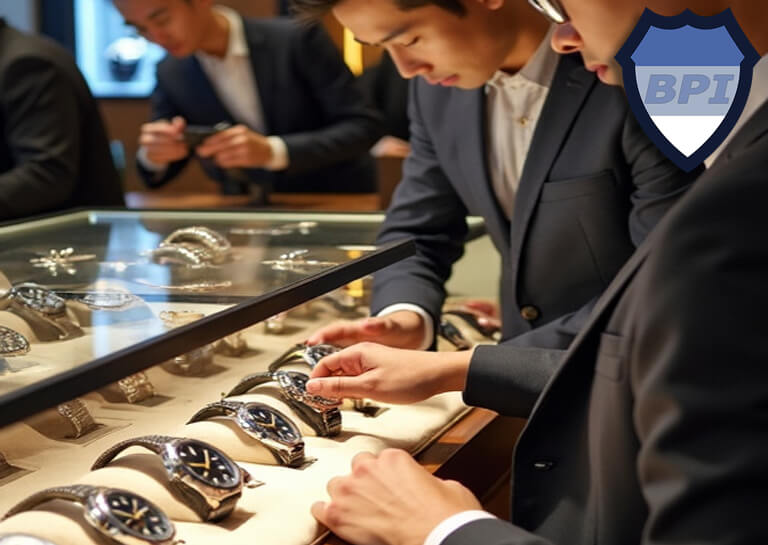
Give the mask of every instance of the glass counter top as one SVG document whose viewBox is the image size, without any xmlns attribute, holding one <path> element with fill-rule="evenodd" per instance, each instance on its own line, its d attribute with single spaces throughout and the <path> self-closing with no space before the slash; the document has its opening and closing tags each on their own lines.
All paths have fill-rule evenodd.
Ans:
<svg viewBox="0 0 768 545">
<path fill-rule="evenodd" d="M 0 226 L 0 327 L 0 426 L 108 384 L 233 333 L 318 296 L 330 292 L 414 253 L 413 243 L 405 241 L 379 247 L 373 246 L 383 215 L 273 212 L 213 211 L 84 210 Z M 20 337 L 28 343 L 28 350 L 19 349 Z M 186 313 L 194 319 L 168 320 Z M 58 315 L 53 312 L 57 304 L 64 305 Z"/>
</svg>

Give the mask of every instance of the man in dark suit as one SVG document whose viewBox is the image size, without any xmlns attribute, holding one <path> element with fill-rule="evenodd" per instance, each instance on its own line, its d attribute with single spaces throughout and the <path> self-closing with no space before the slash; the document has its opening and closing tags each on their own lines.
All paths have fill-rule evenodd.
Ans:
<svg viewBox="0 0 768 545">
<path fill-rule="evenodd" d="M 107 137 L 97 105 L 70 54 L 60 46 L 46 39 L 21 33 L 0 19 L 0 221 L 79 206 L 123 205 L 123 195 L 119 177 L 112 160 Z"/>
<path fill-rule="evenodd" d="M 140 172 L 149 187 L 158 187 L 179 175 L 193 154 L 199 156 L 208 175 L 221 183 L 224 193 L 313 192 L 375 192 L 375 169 L 368 150 L 381 134 L 378 115 L 367 107 L 339 53 L 321 27 L 304 28 L 287 19 L 245 19 L 231 9 L 212 6 L 211 0 L 114 0 L 127 22 L 146 37 L 164 47 L 170 55 L 157 66 L 158 84 L 152 98 L 152 121 L 142 127 L 138 160 Z M 188 125 L 212 126 L 226 122 L 230 127 L 190 150 L 182 136 Z"/>
<path fill-rule="evenodd" d="M 433 478 L 401 451 L 362 455 L 353 462 L 354 475 L 329 482 L 330 502 L 315 505 L 312 512 L 335 531 L 355 543 L 464 545 L 477 543 L 503 545 L 592 544 L 743 544 L 768 542 L 764 511 L 768 501 L 766 477 L 768 402 L 766 363 L 768 356 L 763 314 L 767 304 L 768 247 L 763 239 L 768 227 L 764 204 L 768 196 L 768 86 L 753 85 L 747 105 L 732 138 L 717 151 L 712 166 L 674 207 L 616 276 L 553 373 L 540 398 L 517 399 L 519 384 L 533 381 L 522 366 L 511 366 L 500 346 L 495 364 L 468 367 L 463 361 L 449 367 L 435 360 L 436 354 L 413 352 L 416 362 L 397 350 L 375 345 L 356 346 L 322 360 L 314 374 L 320 377 L 338 373 L 358 376 L 309 381 L 308 391 L 325 395 L 368 396 L 407 403 L 444 390 L 464 390 L 465 400 L 511 415 L 531 416 L 517 444 L 512 472 L 512 522 L 504 522 L 480 511 L 479 502 L 460 485 Z M 768 77 L 768 11 L 751 0 L 712 1 L 694 0 L 534 0 L 562 22 L 552 41 L 559 51 L 582 51 L 586 60 L 600 66 L 601 79 L 619 84 L 622 75 L 614 57 L 646 7 L 664 15 L 675 15 L 688 8 L 701 15 L 713 15 L 730 8 L 762 58 L 755 69 L 755 83 Z"/>
<path fill-rule="evenodd" d="M 523 0 L 510 0 L 488 3 L 456 0 L 447 3 L 405 2 L 422 6 L 406 10 L 391 0 L 379 3 L 351 0 L 337 4 L 333 13 L 362 40 L 385 45 L 404 76 L 413 78 L 410 97 L 411 151 L 379 237 L 379 243 L 412 236 L 417 244 L 416 255 L 375 274 L 371 310 L 376 318 L 327 326 L 310 337 L 310 342 L 329 342 L 345 345 L 360 341 L 374 341 L 402 348 L 427 348 L 432 344 L 453 263 L 461 256 L 467 231 L 466 215 L 481 215 L 502 262 L 500 297 L 505 341 L 520 347 L 566 348 L 597 298 L 632 252 L 699 173 L 684 174 L 662 156 L 636 123 L 622 91 L 599 83 L 577 54 L 558 56 L 549 46 L 550 25 Z M 384 43 L 385 29 L 410 29 Z"/>
</svg>

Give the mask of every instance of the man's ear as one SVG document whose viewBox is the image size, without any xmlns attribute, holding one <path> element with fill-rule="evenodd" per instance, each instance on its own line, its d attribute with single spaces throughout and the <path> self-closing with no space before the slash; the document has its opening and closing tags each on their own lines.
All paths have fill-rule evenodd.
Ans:
<svg viewBox="0 0 768 545">
<path fill-rule="evenodd" d="M 490 10 L 496 10 L 501 8 L 505 4 L 505 0 L 469 0 L 474 1 L 480 4 Z"/>
</svg>

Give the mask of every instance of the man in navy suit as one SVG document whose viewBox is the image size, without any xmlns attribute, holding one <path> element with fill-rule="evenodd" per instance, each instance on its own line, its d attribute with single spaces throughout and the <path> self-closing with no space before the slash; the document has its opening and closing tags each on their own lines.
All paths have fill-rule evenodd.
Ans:
<svg viewBox="0 0 768 545">
<path fill-rule="evenodd" d="M 640 129 L 621 90 L 600 83 L 578 53 L 560 56 L 549 47 L 550 24 L 523 0 L 380 0 L 294 0 L 303 13 L 318 15 L 328 9 L 361 40 L 386 48 L 402 75 L 412 79 L 410 91 L 411 150 L 379 237 L 381 243 L 401 238 L 414 238 L 417 254 L 375 274 L 370 319 L 327 325 L 308 340 L 346 345 L 365 340 L 402 348 L 426 348 L 432 345 L 453 263 L 461 257 L 467 232 L 466 215 L 483 216 L 488 234 L 501 257 L 500 303 L 505 344 L 519 348 L 518 362 L 540 355 L 544 366 L 550 358 L 549 352 L 532 353 L 530 348 L 565 349 L 584 322 L 594 302 L 632 252 L 693 181 L 698 172 L 684 173 L 671 164 Z M 484 359 L 484 351 L 477 351 L 475 363 Z"/>
<path fill-rule="evenodd" d="M 157 67 L 157 87 L 152 98 L 152 121 L 142 126 L 138 159 L 140 172 L 150 188 L 159 186 L 178 176 L 193 154 L 199 156 L 208 175 L 222 184 L 222 192 L 265 194 L 271 190 L 287 192 L 375 192 L 375 170 L 367 149 L 381 136 L 379 118 L 368 109 L 339 53 L 321 27 L 304 28 L 287 19 L 245 19 L 231 9 L 212 5 L 212 0 L 115 0 L 115 5 L 129 24 L 170 53 Z M 189 125 L 213 126 L 224 122 L 230 127 L 206 139 L 192 150 L 182 136 Z"/>
</svg>

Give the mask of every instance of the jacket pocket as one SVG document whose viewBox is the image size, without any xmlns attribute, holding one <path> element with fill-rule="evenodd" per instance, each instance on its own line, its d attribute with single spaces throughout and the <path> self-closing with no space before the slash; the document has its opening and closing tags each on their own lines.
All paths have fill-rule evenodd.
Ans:
<svg viewBox="0 0 768 545">
<path fill-rule="evenodd" d="M 546 202 L 569 199 L 583 196 L 595 193 L 612 188 L 615 183 L 615 177 L 611 171 L 604 171 L 597 174 L 589 176 L 562 180 L 552 181 L 543 184 L 540 201 Z"/>
<path fill-rule="evenodd" d="M 613 381 L 620 381 L 624 378 L 627 356 L 627 344 L 624 338 L 620 336 L 602 332 L 599 346 L 595 371 L 596 374 Z"/>
</svg>

